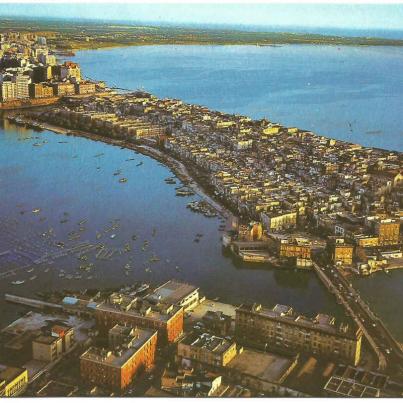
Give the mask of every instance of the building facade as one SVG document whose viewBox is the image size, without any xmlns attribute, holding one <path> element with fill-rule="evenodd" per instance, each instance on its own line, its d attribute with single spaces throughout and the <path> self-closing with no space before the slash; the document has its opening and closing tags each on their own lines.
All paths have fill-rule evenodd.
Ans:
<svg viewBox="0 0 403 403">
<path fill-rule="evenodd" d="M 235 330 L 237 339 L 240 343 L 266 349 L 266 348 L 290 352 L 305 352 L 330 358 L 355 365 L 360 361 L 362 333 L 357 327 L 353 329 L 343 324 L 337 327 L 334 318 L 319 313 L 313 320 L 293 313 L 293 309 L 287 306 L 277 305 L 272 309 L 264 308 L 259 304 L 249 305 L 243 305 L 236 310 L 236 319 Z"/>
<path fill-rule="evenodd" d="M 126 324 L 134 327 L 138 326 L 142 328 L 153 329 L 158 331 L 158 343 L 163 344 L 170 343 L 176 341 L 183 332 L 183 327 L 184 311 L 182 307 L 167 306 L 149 306 L 146 302 L 139 298 L 128 298 L 125 296 L 115 294 L 111 296 L 107 302 L 99 304 L 95 309 L 95 316 L 97 324 L 101 330 L 108 330 L 117 324 Z"/>
<path fill-rule="evenodd" d="M 4 81 L 1 85 L 1 100 L 4 102 L 14 100 L 17 98 L 16 88 L 16 84 L 14 82 L 8 81 Z"/>
<path fill-rule="evenodd" d="M 26 75 L 17 75 L 16 80 L 16 98 L 18 99 L 22 99 L 29 98 L 29 85 L 31 81 L 30 77 Z"/>
<path fill-rule="evenodd" d="M 112 338 L 114 342 L 110 349 L 99 349 L 95 347 L 91 347 L 80 356 L 80 369 L 81 377 L 88 383 L 107 387 L 113 390 L 121 391 L 127 388 L 137 374 L 145 370 L 149 370 L 154 364 L 157 341 L 157 332 L 152 330 L 139 328 L 129 329 L 125 326 L 118 326 L 110 330 L 113 334 Z"/>
<path fill-rule="evenodd" d="M 236 342 L 232 341 L 206 333 L 200 335 L 196 334 L 190 334 L 179 341 L 177 351 L 177 361 L 184 366 L 197 364 L 201 364 L 213 367 L 224 367 L 236 356 L 237 352 Z"/>
<path fill-rule="evenodd" d="M 28 372 L 26 368 L 7 367 L 0 371 L 0 397 L 15 397 L 21 395 L 25 391 L 28 384 Z"/>
<path fill-rule="evenodd" d="M 33 83 L 29 85 L 30 96 L 33 98 L 46 98 L 53 97 L 54 95 L 52 86 L 40 83 Z"/>
<path fill-rule="evenodd" d="M 394 245 L 399 243 L 400 233 L 400 222 L 397 220 L 390 219 L 386 219 L 376 223 L 376 231 L 378 235 L 379 239 L 379 245 Z"/>
</svg>

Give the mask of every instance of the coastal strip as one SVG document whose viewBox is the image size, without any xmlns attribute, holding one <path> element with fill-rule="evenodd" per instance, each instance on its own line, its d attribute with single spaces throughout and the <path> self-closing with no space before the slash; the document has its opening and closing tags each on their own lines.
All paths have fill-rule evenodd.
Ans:
<svg viewBox="0 0 403 403">
<path fill-rule="evenodd" d="M 200 197 L 204 200 L 218 213 L 223 217 L 226 218 L 230 217 L 233 213 L 227 208 L 212 198 L 212 196 L 207 190 L 203 189 L 203 185 L 197 181 L 186 166 L 182 162 L 152 146 L 143 144 L 137 144 L 122 140 L 115 139 L 86 131 L 78 130 L 71 131 L 61 126 L 40 121 L 40 124 L 43 129 L 59 134 L 71 136 L 81 137 L 111 145 L 128 149 L 149 157 L 164 165 L 172 171 L 174 175 L 195 192 Z"/>
</svg>

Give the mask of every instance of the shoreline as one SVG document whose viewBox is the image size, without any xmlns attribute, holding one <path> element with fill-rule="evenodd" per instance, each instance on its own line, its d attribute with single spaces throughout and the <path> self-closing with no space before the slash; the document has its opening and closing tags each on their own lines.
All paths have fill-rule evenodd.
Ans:
<svg viewBox="0 0 403 403">
<path fill-rule="evenodd" d="M 187 167 L 180 161 L 158 149 L 146 144 L 136 144 L 122 140 L 114 139 L 97 134 L 85 131 L 77 130 L 72 131 L 63 127 L 40 121 L 40 123 L 43 129 L 51 131 L 56 134 L 60 134 L 70 136 L 86 138 L 93 141 L 99 141 L 111 145 L 121 147 L 132 150 L 149 157 L 162 164 L 167 168 L 181 181 L 195 192 L 198 196 L 204 200 L 221 216 L 226 219 L 233 214 L 229 209 L 212 198 L 208 191 L 194 178 Z"/>
</svg>

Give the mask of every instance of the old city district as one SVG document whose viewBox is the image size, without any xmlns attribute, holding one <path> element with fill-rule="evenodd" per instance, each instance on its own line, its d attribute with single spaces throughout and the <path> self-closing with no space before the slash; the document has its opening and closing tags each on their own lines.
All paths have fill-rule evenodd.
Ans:
<svg viewBox="0 0 403 403">
<path fill-rule="evenodd" d="M 52 294 L 44 301 L 6 294 L 7 301 L 35 308 L 0 332 L 0 396 L 339 396 L 370 397 L 403 395 L 402 347 L 352 286 L 350 277 L 403 268 L 400 227 L 402 199 L 402 153 L 371 148 L 331 139 L 297 128 L 287 128 L 267 120 L 253 120 L 245 116 L 225 114 L 173 99 L 160 99 L 143 91 L 125 92 L 106 87 L 103 83 L 82 79 L 80 65 L 70 62 L 58 63 L 45 38 L 34 34 L 8 33 L 0 37 L 1 73 L 1 109 L 13 109 L 7 118 L 19 124 L 48 129 L 70 135 L 84 136 L 140 151 L 165 163 L 191 187 L 197 186 L 208 197 L 204 205 L 190 203 L 188 207 L 195 211 L 216 210 L 228 218 L 222 242 L 238 259 L 275 270 L 312 270 L 345 309 L 347 323 L 340 323 L 323 312 L 310 319 L 282 304 L 267 308 L 258 304 L 234 306 L 205 298 L 198 287 L 172 280 L 155 288 L 145 284 L 133 284 L 119 290 Z M 29 105 L 39 108 L 18 109 Z"/>
</svg>

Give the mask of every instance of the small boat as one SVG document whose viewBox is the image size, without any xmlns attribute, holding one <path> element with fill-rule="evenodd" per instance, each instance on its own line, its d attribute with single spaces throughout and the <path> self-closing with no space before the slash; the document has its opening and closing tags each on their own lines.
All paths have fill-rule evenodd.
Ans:
<svg viewBox="0 0 403 403">
<path fill-rule="evenodd" d="M 144 164 L 143 163 L 142 161 L 137 164 L 136 165 L 136 166 L 140 166 Z"/>
<path fill-rule="evenodd" d="M 94 157 L 100 157 L 104 155 L 104 153 L 101 153 L 94 155 Z"/>
<path fill-rule="evenodd" d="M 85 219 L 78 222 L 79 227 L 80 226 L 86 223 L 87 221 L 87 219 Z"/>
<path fill-rule="evenodd" d="M 10 284 L 16 285 L 20 285 L 26 282 L 23 280 L 16 280 L 18 281 L 14 281 Z"/>
<path fill-rule="evenodd" d="M 116 236 L 116 234 L 113 234 L 109 236 L 111 237 L 109 238 L 114 239 Z"/>
<path fill-rule="evenodd" d="M 216 217 L 217 215 L 217 213 L 213 212 L 208 212 L 204 213 L 204 216 L 206 217 L 213 218 L 211 217 Z"/>
<path fill-rule="evenodd" d="M 38 277 L 35 275 L 29 278 L 31 281 L 32 281 L 36 279 Z"/>
<path fill-rule="evenodd" d="M 43 145 L 40 143 L 34 143 L 33 146 L 38 147 Z"/>
<path fill-rule="evenodd" d="M 33 272 L 33 270 L 35 269 L 31 268 L 26 271 L 29 273 Z"/>
<path fill-rule="evenodd" d="M 141 293 L 149 289 L 151 287 L 147 284 L 143 284 L 136 290 L 136 294 Z"/>
<path fill-rule="evenodd" d="M 68 221 L 68 219 L 64 219 L 59 222 L 62 224 L 69 222 Z"/>
<path fill-rule="evenodd" d="M 151 268 L 147 267 L 145 270 L 145 272 L 151 272 Z"/>
<path fill-rule="evenodd" d="M 62 248 L 66 245 L 62 242 L 56 242 L 55 245 Z"/>
<path fill-rule="evenodd" d="M 126 159 L 126 161 L 133 161 L 136 159 L 134 158 L 128 158 L 130 159 Z"/>
<path fill-rule="evenodd" d="M 118 182 L 123 183 L 125 183 L 129 180 L 126 178 L 122 178 L 118 180 L 120 181 Z"/>
<path fill-rule="evenodd" d="M 34 208 L 32 211 L 32 213 L 36 214 L 40 212 L 42 210 L 39 208 Z"/>
<path fill-rule="evenodd" d="M 137 239 L 137 235 L 134 235 L 130 238 L 134 241 Z"/>
<path fill-rule="evenodd" d="M 46 268 L 44 271 L 46 274 L 49 270 L 49 268 Z"/>
<path fill-rule="evenodd" d="M 120 170 L 118 170 L 114 172 L 113 175 L 116 176 L 120 175 L 122 171 Z"/>
</svg>

